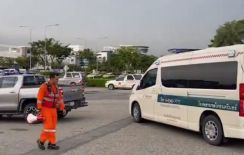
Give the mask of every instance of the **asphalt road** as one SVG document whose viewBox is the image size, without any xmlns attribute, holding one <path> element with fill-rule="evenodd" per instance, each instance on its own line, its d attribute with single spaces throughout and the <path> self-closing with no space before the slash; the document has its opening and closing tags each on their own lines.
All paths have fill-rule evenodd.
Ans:
<svg viewBox="0 0 244 155">
<path fill-rule="evenodd" d="M 88 155 L 121 155 L 125 154 L 132 155 L 146 155 L 150 154 L 161 155 L 167 154 L 178 155 L 215 155 L 219 154 L 224 155 L 229 155 L 244 154 L 244 140 L 231 140 L 223 146 L 219 147 L 212 146 L 205 143 L 200 134 L 182 129 L 158 123 L 147 121 L 140 124 L 134 123 L 131 119 L 128 113 L 128 100 L 130 91 L 126 90 L 118 90 L 110 91 L 105 89 L 89 88 L 86 91 L 86 96 L 89 103 L 88 107 L 72 111 L 65 119 L 59 121 L 57 137 L 58 137 L 58 143 L 62 148 L 58 151 L 40 151 L 38 150 L 35 142 L 38 137 L 42 127 L 42 124 L 28 125 L 20 118 L 4 118 L 0 119 L 0 155 L 14 154 L 41 154 Z"/>
</svg>

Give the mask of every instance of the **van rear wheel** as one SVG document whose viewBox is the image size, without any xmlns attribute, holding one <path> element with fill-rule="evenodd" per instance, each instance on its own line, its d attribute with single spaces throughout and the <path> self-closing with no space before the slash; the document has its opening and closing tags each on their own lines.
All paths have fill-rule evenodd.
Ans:
<svg viewBox="0 0 244 155">
<path fill-rule="evenodd" d="M 140 107 L 138 103 L 135 103 L 132 108 L 132 116 L 134 121 L 138 123 L 142 122 L 141 111 Z"/>
<path fill-rule="evenodd" d="M 207 115 L 203 120 L 201 124 L 203 137 L 205 141 L 212 145 L 218 146 L 222 144 L 224 139 L 224 137 L 222 125 L 220 121 L 216 116 L 212 115 Z"/>
</svg>

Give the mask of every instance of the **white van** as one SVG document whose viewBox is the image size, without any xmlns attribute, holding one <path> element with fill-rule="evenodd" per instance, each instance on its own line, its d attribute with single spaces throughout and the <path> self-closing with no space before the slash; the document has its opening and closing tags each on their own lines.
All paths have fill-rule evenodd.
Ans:
<svg viewBox="0 0 244 155">
<path fill-rule="evenodd" d="M 227 138 L 237 138 L 244 139 L 244 45 L 235 45 L 218 48 L 207 48 L 207 49 L 163 56 L 154 62 L 147 71 L 138 85 L 134 87 L 130 99 L 129 110 L 135 122 L 139 122 L 143 119 L 147 119 L 195 131 L 202 133 L 205 140 L 212 145 L 220 145 Z"/>
</svg>

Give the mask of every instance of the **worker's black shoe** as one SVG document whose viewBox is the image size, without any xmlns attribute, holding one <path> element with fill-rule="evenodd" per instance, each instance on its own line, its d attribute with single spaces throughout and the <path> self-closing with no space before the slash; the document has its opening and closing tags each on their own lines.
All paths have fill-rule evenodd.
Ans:
<svg viewBox="0 0 244 155">
<path fill-rule="evenodd" d="M 50 144 L 49 142 L 48 147 L 48 149 L 53 150 L 59 150 L 60 147 L 55 144 Z"/>
<path fill-rule="evenodd" d="M 39 140 L 37 140 L 37 142 L 39 149 L 44 150 L 45 150 L 45 148 L 44 143 L 43 143 Z"/>
</svg>

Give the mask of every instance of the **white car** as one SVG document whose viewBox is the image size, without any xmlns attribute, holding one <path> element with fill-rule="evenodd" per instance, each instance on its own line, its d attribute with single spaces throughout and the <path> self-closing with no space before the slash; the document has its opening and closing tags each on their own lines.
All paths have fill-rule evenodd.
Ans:
<svg viewBox="0 0 244 155">
<path fill-rule="evenodd" d="M 140 81 L 140 80 L 142 76 L 141 74 L 131 74 L 127 75 L 122 75 L 117 78 L 118 79 L 108 81 L 105 83 L 105 87 L 111 90 L 118 88 L 123 89 L 132 89 L 135 84 Z"/>
<path fill-rule="evenodd" d="M 65 73 L 63 77 L 59 79 L 59 84 L 66 85 L 78 85 L 83 84 L 84 80 L 83 82 L 84 73 L 80 72 L 69 72 Z"/>
</svg>

